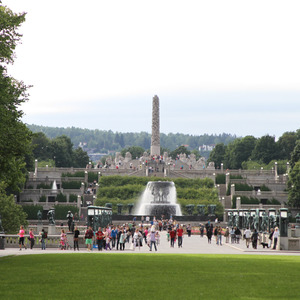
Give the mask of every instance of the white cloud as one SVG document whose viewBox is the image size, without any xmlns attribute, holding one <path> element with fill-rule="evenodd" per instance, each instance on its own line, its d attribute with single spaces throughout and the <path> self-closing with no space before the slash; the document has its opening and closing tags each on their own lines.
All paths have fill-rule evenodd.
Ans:
<svg viewBox="0 0 300 300">
<path fill-rule="evenodd" d="M 122 115 L 140 115 L 142 110 L 148 116 L 153 95 L 157 94 L 161 100 L 161 107 L 173 116 L 165 128 L 169 131 L 184 131 L 193 130 L 191 126 L 179 125 L 177 119 L 185 111 L 196 118 L 205 112 L 205 118 L 213 121 L 204 129 L 216 131 L 228 128 L 233 134 L 237 131 L 248 133 L 248 129 L 263 132 L 251 124 L 260 109 L 285 111 L 284 118 L 293 131 L 295 122 L 290 118 L 288 103 L 294 106 L 293 112 L 299 112 L 299 101 L 292 94 L 299 96 L 300 42 L 298 35 L 300 20 L 298 16 L 300 5 L 299 1 L 224 1 L 139 1 L 107 1 L 91 0 L 84 2 L 76 0 L 52 1 L 48 3 L 37 0 L 3 0 L 3 4 L 17 12 L 27 11 L 27 18 L 21 29 L 24 35 L 22 44 L 16 49 L 17 59 L 14 66 L 9 69 L 14 76 L 33 86 L 29 103 L 25 105 L 26 119 L 33 124 L 37 119 L 43 124 L 48 118 L 42 117 L 46 114 L 52 121 L 81 127 L 80 119 L 85 119 L 86 127 L 95 127 L 98 123 L 93 120 L 102 111 Z M 244 116 L 245 127 L 240 126 L 224 127 L 222 118 L 215 119 L 216 114 L 222 116 L 225 112 Z M 118 125 L 118 119 L 108 118 L 104 125 L 129 131 L 136 127 L 127 122 Z M 94 118 L 84 116 L 85 112 L 92 114 Z M 271 130 L 278 127 L 270 121 Z M 71 114 L 77 114 L 81 117 L 74 118 Z M 131 111 L 128 101 L 132 103 Z"/>
</svg>

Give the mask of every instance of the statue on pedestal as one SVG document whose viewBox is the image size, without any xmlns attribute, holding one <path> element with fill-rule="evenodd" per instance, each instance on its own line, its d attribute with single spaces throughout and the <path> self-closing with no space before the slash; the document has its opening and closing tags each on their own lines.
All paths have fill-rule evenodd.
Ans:
<svg viewBox="0 0 300 300">
<path fill-rule="evenodd" d="M 37 216 L 38 220 L 38 224 L 41 224 L 42 222 L 42 212 L 39 210 L 38 209 Z"/>
<path fill-rule="evenodd" d="M 56 210 L 52 209 L 48 211 L 47 216 L 49 221 L 49 225 L 55 225 L 55 211 Z"/>
<path fill-rule="evenodd" d="M 72 227 L 73 221 L 73 215 L 71 211 L 68 211 L 67 217 L 68 221 L 67 223 L 68 223 L 69 232 L 73 230 L 70 230 L 73 228 L 71 227 L 75 228 L 74 227 L 73 225 Z"/>
</svg>

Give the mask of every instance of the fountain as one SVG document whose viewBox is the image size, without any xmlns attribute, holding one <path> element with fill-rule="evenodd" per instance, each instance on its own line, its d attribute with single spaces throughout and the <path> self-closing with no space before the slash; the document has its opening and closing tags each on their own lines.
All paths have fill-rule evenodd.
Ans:
<svg viewBox="0 0 300 300">
<path fill-rule="evenodd" d="M 138 203 L 135 213 L 135 215 L 151 216 L 155 216 L 160 217 L 163 215 L 167 218 L 171 216 L 182 216 L 180 205 L 176 203 L 176 190 L 174 182 L 164 181 L 152 181 L 147 183 L 147 185 Z"/>
</svg>

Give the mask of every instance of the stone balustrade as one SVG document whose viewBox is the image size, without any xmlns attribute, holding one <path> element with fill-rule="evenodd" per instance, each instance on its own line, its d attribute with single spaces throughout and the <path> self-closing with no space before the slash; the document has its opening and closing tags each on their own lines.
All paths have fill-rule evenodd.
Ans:
<svg viewBox="0 0 300 300">
<path fill-rule="evenodd" d="M 18 248 L 19 246 L 19 236 L 17 235 L 12 235 L 6 234 L 4 237 L 5 240 L 4 244 L 5 248 Z M 45 239 L 46 248 L 59 248 L 60 244 L 60 235 L 52 235 L 50 236 L 48 235 L 47 239 Z M 35 241 L 34 248 L 41 248 L 40 236 L 35 236 Z M 82 236 L 79 236 L 79 247 L 84 247 L 85 243 L 84 235 L 80 235 Z M 29 235 L 25 235 L 24 243 L 27 248 L 30 248 L 30 244 Z M 73 233 L 71 236 L 67 235 L 69 245 L 73 248 Z"/>
</svg>

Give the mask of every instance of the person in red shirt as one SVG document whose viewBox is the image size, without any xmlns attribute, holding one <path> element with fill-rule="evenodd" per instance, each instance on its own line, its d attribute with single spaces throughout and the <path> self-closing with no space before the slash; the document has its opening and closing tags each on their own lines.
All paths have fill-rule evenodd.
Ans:
<svg viewBox="0 0 300 300">
<path fill-rule="evenodd" d="M 98 251 L 102 251 L 103 245 L 104 232 L 103 234 L 102 229 L 101 226 L 100 228 L 99 226 L 98 230 L 95 235 L 96 235 L 96 238 L 98 247 Z"/>
<path fill-rule="evenodd" d="M 178 248 L 182 247 L 183 235 L 183 229 L 181 225 L 180 225 L 178 229 L 177 230 L 178 246 Z"/>
<path fill-rule="evenodd" d="M 174 226 L 170 232 L 170 242 L 171 240 L 170 245 L 171 247 L 175 247 L 174 246 L 176 235 L 176 229 Z"/>
</svg>

